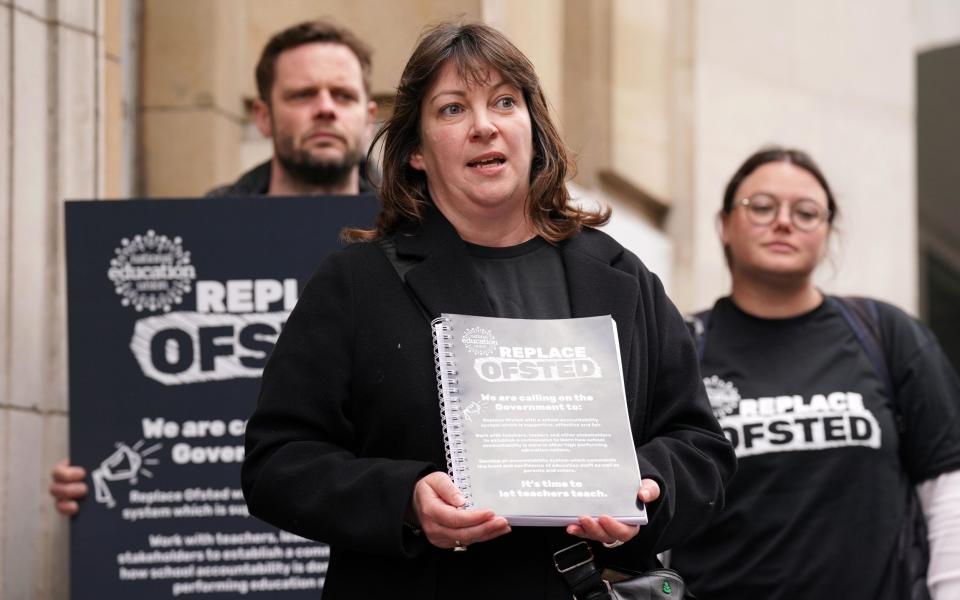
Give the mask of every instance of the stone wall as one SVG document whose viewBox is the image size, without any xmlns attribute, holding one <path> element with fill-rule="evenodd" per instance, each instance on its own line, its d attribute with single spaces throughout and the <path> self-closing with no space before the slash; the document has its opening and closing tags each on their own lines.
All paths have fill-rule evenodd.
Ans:
<svg viewBox="0 0 960 600">
<path fill-rule="evenodd" d="M 105 86 L 102 67 L 108 41 L 103 34 L 106 4 L 103 0 L 0 0 L 0 289 L 0 599 L 42 599 L 66 596 L 65 545 L 66 523 L 55 515 L 46 491 L 49 466 L 66 453 L 66 345 L 63 207 L 64 198 L 91 198 L 103 195 Z"/>
</svg>

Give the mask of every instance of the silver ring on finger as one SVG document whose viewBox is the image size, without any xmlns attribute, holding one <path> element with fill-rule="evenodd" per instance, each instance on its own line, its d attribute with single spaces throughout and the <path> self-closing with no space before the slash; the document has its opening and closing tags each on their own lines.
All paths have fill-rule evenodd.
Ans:
<svg viewBox="0 0 960 600">
<path fill-rule="evenodd" d="M 609 543 L 605 542 L 601 544 L 606 548 L 610 549 L 618 547 L 624 544 L 625 542 L 621 540 L 617 539 Z"/>
<path fill-rule="evenodd" d="M 455 552 L 463 552 L 467 550 L 468 549 L 466 545 L 461 544 L 460 540 L 455 540 L 454 545 L 452 549 Z"/>
</svg>

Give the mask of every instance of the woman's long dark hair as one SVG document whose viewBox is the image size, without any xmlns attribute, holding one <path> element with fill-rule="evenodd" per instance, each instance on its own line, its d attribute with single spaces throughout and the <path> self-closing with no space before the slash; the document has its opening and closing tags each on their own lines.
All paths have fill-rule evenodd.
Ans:
<svg viewBox="0 0 960 600">
<path fill-rule="evenodd" d="M 533 155 L 527 213 L 536 233 L 548 241 L 557 242 L 572 236 L 583 226 L 599 226 L 609 221 L 610 211 L 589 212 L 570 205 L 570 197 L 565 184 L 572 167 L 568 151 L 550 118 L 547 104 L 532 63 L 502 34 L 488 25 L 478 23 L 460 24 L 444 23 L 425 31 L 404 70 L 397 91 L 393 113 L 377 135 L 371 147 L 371 153 L 379 140 L 383 140 L 382 176 L 379 188 L 382 207 L 373 230 L 347 229 L 342 236 L 349 241 L 369 240 L 391 234 L 402 220 L 421 221 L 424 207 L 430 203 L 426 175 L 410 166 L 410 155 L 420 147 L 421 103 L 447 61 L 452 61 L 460 77 L 470 84 L 484 83 L 491 70 L 500 74 L 506 82 L 521 90 L 531 118 L 533 142 Z"/>
</svg>

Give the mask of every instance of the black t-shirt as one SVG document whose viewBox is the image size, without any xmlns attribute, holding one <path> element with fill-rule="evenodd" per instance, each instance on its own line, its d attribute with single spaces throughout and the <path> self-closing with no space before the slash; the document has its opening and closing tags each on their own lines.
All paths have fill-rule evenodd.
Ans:
<svg viewBox="0 0 960 600">
<path fill-rule="evenodd" d="M 561 319 L 571 317 L 570 306 L 563 263 L 557 249 L 540 237 L 535 237 L 525 242 L 511 247 L 489 247 L 466 243 L 467 249 L 496 316 L 510 318 Z"/>
<path fill-rule="evenodd" d="M 788 319 L 762 319 L 746 314 L 726 298 L 718 301 L 710 319 L 701 371 L 713 409 L 739 457 L 738 471 L 727 490 L 725 510 L 706 530 L 672 553 L 672 565 L 687 579 L 693 591 L 707 600 L 794 599 L 830 598 L 903 600 L 900 537 L 912 484 L 960 467 L 960 383 L 930 332 L 894 307 L 879 303 L 883 336 L 900 411 L 844 318 L 826 302 L 807 314 Z M 897 435 L 897 414 L 903 417 L 904 434 Z"/>
</svg>

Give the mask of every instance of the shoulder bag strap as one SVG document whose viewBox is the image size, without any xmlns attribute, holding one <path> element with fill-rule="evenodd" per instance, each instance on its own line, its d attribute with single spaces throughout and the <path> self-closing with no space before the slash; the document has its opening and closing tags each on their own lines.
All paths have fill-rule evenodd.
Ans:
<svg viewBox="0 0 960 600">
<path fill-rule="evenodd" d="M 862 297 L 839 297 L 831 296 L 827 298 L 840 312 L 857 338 L 876 370 L 883 380 L 892 403 L 898 434 L 902 436 L 905 432 L 904 411 L 899 402 L 889 366 L 890 353 L 881 332 L 879 310 L 875 300 Z M 901 537 L 901 549 L 906 565 L 910 600 L 929 600 L 930 596 L 926 581 L 927 568 L 929 563 L 929 548 L 925 518 L 915 490 L 911 489 L 907 498 L 906 535 Z"/>
<path fill-rule="evenodd" d="M 839 311 L 854 334 L 884 384 L 893 404 L 897 419 L 898 428 L 902 430 L 902 411 L 897 401 L 896 390 L 893 383 L 879 321 L 879 312 L 875 301 L 869 298 L 859 297 L 850 297 L 828 296 L 826 300 Z"/>
<path fill-rule="evenodd" d="M 398 256 L 395 243 L 392 238 L 384 237 L 376 240 L 397 274 L 403 286 L 422 314 L 429 321 L 433 320 L 426 308 L 415 295 L 411 292 L 406 283 L 406 273 L 416 265 L 418 261 L 407 259 L 403 259 Z"/>
<path fill-rule="evenodd" d="M 603 580 L 594 560 L 592 550 L 587 542 L 580 542 L 562 549 L 554 553 L 554 563 L 558 571 L 577 600 L 611 600 L 610 586 Z"/>
</svg>

